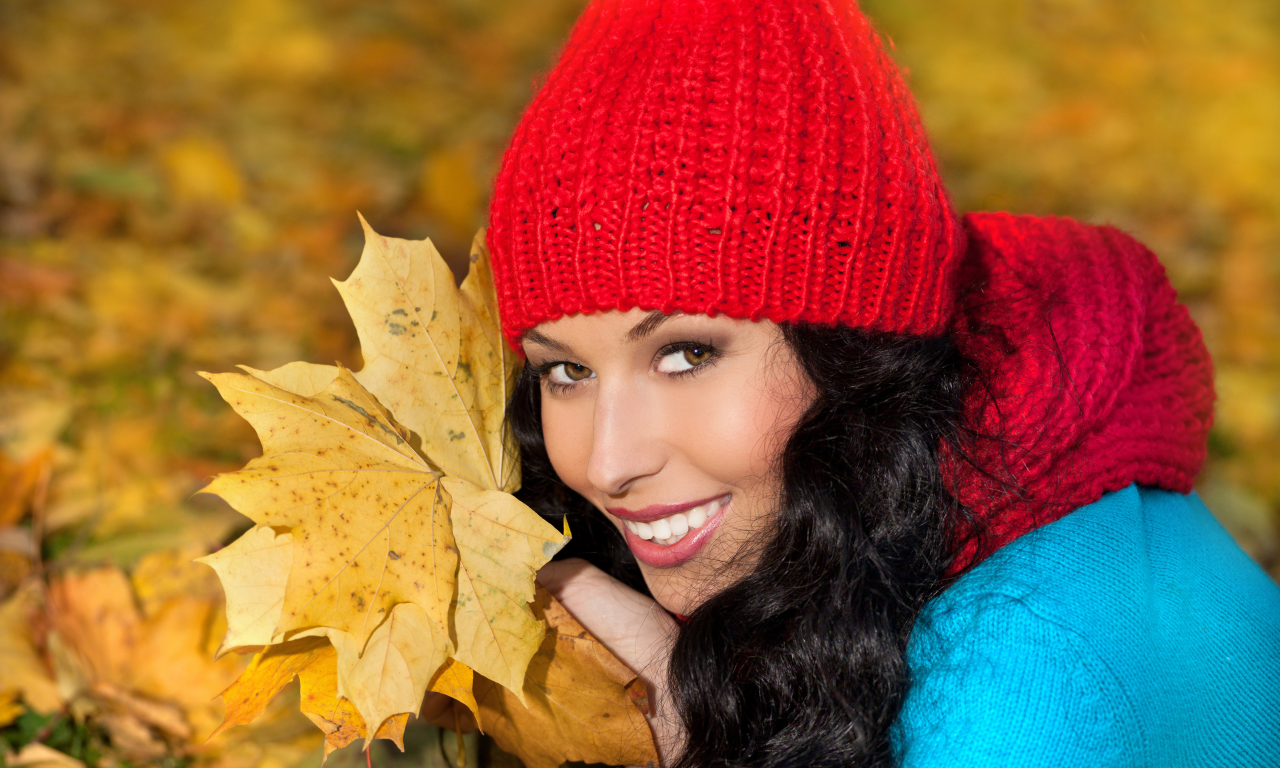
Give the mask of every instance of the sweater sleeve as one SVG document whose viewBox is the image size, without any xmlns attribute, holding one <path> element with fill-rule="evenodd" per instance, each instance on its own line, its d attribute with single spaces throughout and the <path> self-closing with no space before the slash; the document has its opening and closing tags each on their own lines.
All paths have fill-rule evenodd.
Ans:
<svg viewBox="0 0 1280 768">
<path fill-rule="evenodd" d="M 1077 633 L 1037 614 L 1015 597 L 986 595 L 980 612 L 961 611 L 959 616 L 936 616 L 936 625 L 914 635 L 912 655 L 923 662 L 914 666 L 913 685 L 899 720 L 896 740 L 903 768 L 938 768 L 1128 766 L 1143 750 L 1134 742 L 1142 733 L 1126 692 L 1098 654 Z"/>
</svg>

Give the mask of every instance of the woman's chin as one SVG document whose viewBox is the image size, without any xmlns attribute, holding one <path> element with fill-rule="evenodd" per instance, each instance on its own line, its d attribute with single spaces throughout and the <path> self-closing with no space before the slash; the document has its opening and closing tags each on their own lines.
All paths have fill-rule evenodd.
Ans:
<svg viewBox="0 0 1280 768">
<path fill-rule="evenodd" d="M 678 617 L 686 617 L 696 609 L 700 602 L 691 595 L 694 590 L 682 580 L 673 579 L 649 580 L 646 573 L 646 579 L 654 598 L 663 609 Z"/>
</svg>

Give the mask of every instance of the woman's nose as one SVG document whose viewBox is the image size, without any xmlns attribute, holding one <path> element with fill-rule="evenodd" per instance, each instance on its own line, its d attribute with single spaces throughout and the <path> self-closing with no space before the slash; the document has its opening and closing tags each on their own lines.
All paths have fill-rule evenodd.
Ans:
<svg viewBox="0 0 1280 768">
<path fill-rule="evenodd" d="M 621 495 L 638 479 L 656 475 L 665 464 L 664 441 L 661 434 L 661 419 L 648 401 L 644 386 L 628 386 L 624 381 L 601 385 L 596 399 L 592 447 L 587 469 L 587 480 L 600 492 L 610 495 Z"/>
</svg>

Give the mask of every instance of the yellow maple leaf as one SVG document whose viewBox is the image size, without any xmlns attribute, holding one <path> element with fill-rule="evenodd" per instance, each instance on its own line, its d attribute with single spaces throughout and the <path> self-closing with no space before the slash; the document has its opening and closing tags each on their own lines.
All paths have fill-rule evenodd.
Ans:
<svg viewBox="0 0 1280 768">
<path fill-rule="evenodd" d="M 352 703 L 338 696 L 337 653 L 325 637 L 310 637 L 275 645 L 256 655 L 244 673 L 220 695 L 226 707 L 225 720 L 212 735 L 216 735 L 233 726 L 247 724 L 263 713 L 270 700 L 295 678 L 301 681 L 301 711 L 325 732 L 325 755 L 367 735 L 365 722 Z M 391 740 L 403 748 L 402 741 L 407 715 L 387 719 L 374 736 Z"/>
<path fill-rule="evenodd" d="M 441 668 L 429 685 L 428 690 L 433 692 L 442 694 L 449 697 L 459 704 L 466 706 L 478 723 L 479 717 L 479 708 L 474 696 L 473 688 L 474 684 L 474 672 L 464 664 L 452 659 Z"/>
<path fill-rule="evenodd" d="M 460 290 L 430 242 L 412 242 L 379 236 L 366 226 L 368 242 L 361 262 L 348 280 L 337 284 L 360 333 L 366 365 L 357 374 L 338 367 L 293 363 L 271 371 L 205 375 L 258 433 L 265 453 L 240 471 L 218 477 L 207 487 L 258 524 L 226 549 L 201 559 L 221 577 L 227 596 L 228 630 L 222 649 L 258 649 L 305 635 L 328 637 L 336 653 L 337 689 L 371 725 L 417 709 L 431 679 L 451 680 L 460 696 L 461 669 L 477 672 L 522 696 L 525 671 L 543 636 L 543 627 L 529 607 L 535 573 L 568 539 L 510 494 L 519 485 L 518 456 L 501 419 L 519 367 L 500 333 L 492 279 L 481 237 L 477 237 L 471 272 Z M 452 675 L 437 675 L 452 657 Z"/>
<path fill-rule="evenodd" d="M 457 376 L 461 390 L 476 393 L 468 407 L 474 418 L 483 428 L 480 437 L 493 474 L 496 478 L 495 489 L 513 493 L 520 488 L 520 464 L 514 435 L 503 427 L 506 407 L 520 369 L 514 352 L 503 337 L 497 310 L 497 296 L 482 229 L 473 240 L 468 273 L 461 286 L 460 297 L 462 346 Z"/>
<path fill-rule="evenodd" d="M 288 579 L 293 560 L 292 533 L 281 533 L 270 526 L 256 526 L 227 547 L 196 560 L 212 567 L 222 582 L 229 607 L 227 614 L 228 629 L 219 652 L 271 644 L 280 620 Z"/>
<path fill-rule="evenodd" d="M 422 609 L 414 603 L 402 603 L 395 606 L 388 620 L 380 625 L 363 648 L 354 636 L 331 629 L 324 630 L 337 651 L 337 693 L 354 704 L 365 722 L 380 725 L 394 715 L 417 712 L 431 679 L 447 660 L 446 642 L 432 631 L 432 626 Z"/>
<path fill-rule="evenodd" d="M 325 390 L 338 377 L 338 366 L 319 365 L 303 362 L 293 362 L 270 371 L 263 371 L 244 366 L 239 367 L 255 377 L 281 388 L 302 396 L 311 397 Z"/>
<path fill-rule="evenodd" d="M 224 722 L 211 734 L 211 738 L 234 726 L 247 724 L 260 715 L 274 696 L 294 679 L 300 671 L 310 666 L 320 667 L 327 659 L 331 663 L 334 657 L 333 648 L 325 638 L 310 637 L 275 645 L 255 655 L 249 665 L 236 681 L 220 694 L 225 706 Z"/>
<path fill-rule="evenodd" d="M 366 724 L 353 704 L 337 694 L 337 673 L 335 664 L 325 660 L 320 663 L 307 666 L 299 672 L 301 701 L 299 710 L 325 734 L 325 758 L 333 751 L 349 744 L 358 739 L 380 738 L 390 740 L 403 750 L 403 737 L 410 713 L 404 713 L 393 716 L 380 725 L 374 735 L 369 737 Z"/>
<path fill-rule="evenodd" d="M 314 397 L 303 397 L 244 374 L 208 374 L 226 400 L 257 429 L 265 454 L 237 472 L 217 477 L 205 490 L 218 495 L 259 524 L 291 530 L 292 563 L 278 622 L 267 642 L 289 631 L 328 626 L 355 636 L 362 646 L 397 603 L 414 602 L 424 609 L 441 637 L 446 639 L 458 557 L 449 520 L 450 501 L 439 483 L 439 474 L 409 446 L 377 402 L 343 369 L 329 387 Z M 262 602 L 231 602 L 241 595 L 230 592 L 228 612 L 238 623 L 247 604 L 257 613 Z M 264 549 L 246 553 L 243 561 L 256 567 L 269 557 Z"/>
<path fill-rule="evenodd" d="M 514 355 L 502 340 L 496 315 L 496 298 L 482 240 L 474 244 L 470 271 L 460 290 L 455 289 L 453 275 L 430 241 L 410 241 L 380 236 L 361 218 L 367 242 L 359 264 L 347 281 L 334 281 L 355 324 L 366 366 L 355 377 L 405 426 L 421 438 L 422 452 L 446 472 L 484 489 L 516 491 L 516 452 L 502 428 L 503 411 L 518 370 Z"/>
<path fill-rule="evenodd" d="M 504 492 L 480 490 L 461 480 L 446 477 L 441 481 L 453 500 L 452 526 L 460 554 L 454 622 L 458 644 L 455 659 L 521 696 L 526 669 L 542 638 L 542 623 L 527 606 L 534 596 L 533 574 L 561 548 L 569 535 L 560 536 L 536 514 Z M 531 563 L 538 563 L 528 574 L 520 572 Z"/>
</svg>

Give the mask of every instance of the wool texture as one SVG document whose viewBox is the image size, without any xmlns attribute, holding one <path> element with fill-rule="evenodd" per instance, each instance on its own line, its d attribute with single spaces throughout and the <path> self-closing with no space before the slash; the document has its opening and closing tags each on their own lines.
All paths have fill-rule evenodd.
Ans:
<svg viewBox="0 0 1280 768">
<path fill-rule="evenodd" d="M 1280 588 L 1233 540 L 1196 496 L 1131 486 L 1022 537 L 964 575 L 925 607 L 914 624 L 907 652 L 913 682 L 895 729 L 899 768 L 1080 768 L 1084 766 L 1184 768 L 1276 768 L 1280 753 Z"/>
<path fill-rule="evenodd" d="M 971 538 L 962 550 L 957 569 L 974 563 L 1018 536 L 1133 483 L 1188 494 L 1205 459 L 1214 398 L 1212 365 L 1200 332 L 1177 296 L 1157 258 L 1139 242 L 1115 228 L 1091 226 L 1068 219 L 971 213 L 964 218 L 969 248 L 958 280 L 962 288 L 951 336 L 979 371 L 964 406 L 963 458 L 944 446 L 944 465 L 956 496 L 984 523 L 986 538 Z"/>
<path fill-rule="evenodd" d="M 943 465 L 954 493 L 982 524 L 965 529 L 957 569 L 971 565 L 1017 536 L 1134 482 L 1186 493 L 1204 459 L 1213 398 L 1211 366 L 1200 335 L 1151 252 L 1118 230 L 1055 219 L 977 213 L 959 219 L 944 189 L 911 96 L 871 25 L 851 0 L 595 0 L 585 9 L 556 65 L 519 124 L 496 179 L 487 234 L 504 334 L 515 349 L 528 328 L 567 315 L 636 308 L 791 323 L 837 324 L 883 332 L 930 337 L 950 335 L 979 372 L 965 404 L 960 454 L 943 447 Z"/>
<path fill-rule="evenodd" d="M 518 348 L 519 335 L 532 326 L 564 315 L 636 308 L 794 322 L 852 325 L 890 332 L 935 335 L 945 331 L 954 305 L 954 276 L 963 247 L 963 233 L 939 177 L 911 97 L 866 17 L 849 0 L 596 0 L 585 9 L 555 67 L 517 127 L 493 189 L 488 236 L 505 335 Z"/>
</svg>

